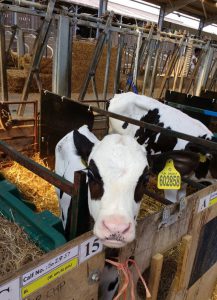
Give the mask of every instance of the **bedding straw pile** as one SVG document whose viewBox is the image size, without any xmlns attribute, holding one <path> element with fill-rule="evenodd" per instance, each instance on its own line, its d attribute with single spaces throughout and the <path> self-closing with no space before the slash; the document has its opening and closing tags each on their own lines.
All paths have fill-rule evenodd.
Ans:
<svg viewBox="0 0 217 300">
<path fill-rule="evenodd" d="M 27 263 L 35 260 L 42 256 L 43 252 L 33 243 L 28 239 L 28 237 L 22 229 L 16 224 L 11 222 L 0 216 L 0 225 L 1 223 L 0 230 L 0 278 L 9 273 L 11 273 L 18 269 Z"/>
<path fill-rule="evenodd" d="M 146 216 L 157 212 L 161 210 L 165 207 L 165 205 L 146 195 L 144 195 L 142 200 L 138 217 L 138 219 L 142 219 Z M 151 177 L 148 184 L 148 190 L 154 193 L 156 193 L 162 196 L 163 196 L 163 192 L 157 189 L 156 185 L 157 185 L 155 177 Z"/>
<path fill-rule="evenodd" d="M 32 202 L 35 204 L 38 212 L 46 210 L 52 211 L 51 212 L 59 217 L 59 210 L 58 199 L 55 190 L 54 186 L 53 186 L 43 179 L 27 169 L 15 162 L 11 162 L 11 166 L 4 168 L 4 164 L 0 170 L 0 171 L 6 179 L 16 185 L 16 186 L 22 194 L 23 198 Z M 41 160 L 38 153 L 33 156 L 32 159 L 47 168 L 47 166 L 42 159 Z"/>
<path fill-rule="evenodd" d="M 71 79 L 72 91 L 74 93 L 79 93 L 81 88 L 90 64 L 95 47 L 96 43 L 95 41 L 85 40 L 74 40 L 72 50 L 72 81 Z M 32 57 L 28 54 L 26 54 L 22 57 L 18 58 L 16 53 L 14 51 L 10 60 L 10 67 L 14 68 L 8 70 L 8 87 L 10 92 L 22 92 L 23 87 L 25 82 L 30 65 Z M 42 88 L 49 90 L 53 89 L 52 88 L 52 58 L 42 58 L 40 66 L 40 77 L 42 85 Z M 97 90 L 100 94 L 103 92 L 105 71 L 107 54 L 107 47 L 105 46 L 100 60 L 97 68 L 96 75 L 96 80 Z M 108 85 L 108 91 L 113 93 L 113 88 L 115 73 L 115 69 L 117 53 L 117 49 L 112 47 L 110 65 L 109 69 L 110 73 Z M 30 92 L 38 92 L 37 86 L 34 80 L 30 87 Z M 93 92 L 91 82 L 88 88 L 88 92 Z M 18 65 L 20 69 L 15 69 Z"/>
</svg>

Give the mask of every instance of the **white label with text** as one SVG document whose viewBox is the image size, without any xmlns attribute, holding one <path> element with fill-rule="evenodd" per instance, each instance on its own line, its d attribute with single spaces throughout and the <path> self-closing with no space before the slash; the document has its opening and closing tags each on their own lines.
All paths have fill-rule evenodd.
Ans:
<svg viewBox="0 0 217 300">
<path fill-rule="evenodd" d="M 22 285 L 24 286 L 35 280 L 48 272 L 52 270 L 58 266 L 62 265 L 62 264 L 76 256 L 78 256 L 79 251 L 77 250 L 79 249 L 78 246 L 77 246 L 70 249 L 60 254 L 54 258 L 45 263 L 30 271 L 22 276 Z"/>
</svg>

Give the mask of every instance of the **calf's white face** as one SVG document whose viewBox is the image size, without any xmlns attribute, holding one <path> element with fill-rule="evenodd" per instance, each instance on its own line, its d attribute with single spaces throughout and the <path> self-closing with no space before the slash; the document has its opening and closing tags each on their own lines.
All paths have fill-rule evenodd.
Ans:
<svg viewBox="0 0 217 300">
<path fill-rule="evenodd" d="M 107 247 L 121 247 L 130 242 L 135 238 L 135 231 L 136 219 L 139 209 L 140 202 L 144 192 L 144 188 L 148 175 L 148 164 L 146 154 L 140 145 L 132 138 L 128 136 L 122 136 L 117 134 L 107 136 L 93 147 L 88 160 L 88 177 L 89 184 L 88 197 L 90 213 L 94 219 L 95 223 L 94 228 L 94 232 L 102 241 Z"/>
<path fill-rule="evenodd" d="M 102 141 L 93 138 L 93 134 L 88 131 L 87 126 L 83 126 L 67 135 L 67 140 L 63 138 L 57 145 L 56 150 L 56 173 L 71 181 L 73 177 L 73 171 L 84 168 L 81 163 L 81 159 L 87 161 L 88 189 L 88 200 L 89 210 L 95 222 L 94 227 L 94 234 L 101 239 L 105 246 L 112 247 L 122 247 L 135 239 L 135 231 L 136 219 L 139 209 L 140 202 L 144 193 L 145 184 L 148 180 L 148 164 L 145 150 L 137 143 L 135 139 L 129 136 L 122 136 L 118 134 L 114 134 L 104 137 Z M 62 212 L 62 218 L 64 227 L 66 230 L 70 201 L 69 196 L 64 193 L 58 193 Z M 75 162 L 79 159 L 79 163 Z"/>
</svg>

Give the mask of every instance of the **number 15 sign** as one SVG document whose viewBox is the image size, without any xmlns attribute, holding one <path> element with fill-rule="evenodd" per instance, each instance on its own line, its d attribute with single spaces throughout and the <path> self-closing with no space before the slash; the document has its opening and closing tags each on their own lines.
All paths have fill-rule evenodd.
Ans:
<svg viewBox="0 0 217 300">
<path fill-rule="evenodd" d="M 80 264 L 86 260 L 90 258 L 96 254 L 102 251 L 103 246 L 100 240 L 94 236 L 94 237 L 91 238 L 80 244 L 79 258 L 79 264 Z"/>
</svg>

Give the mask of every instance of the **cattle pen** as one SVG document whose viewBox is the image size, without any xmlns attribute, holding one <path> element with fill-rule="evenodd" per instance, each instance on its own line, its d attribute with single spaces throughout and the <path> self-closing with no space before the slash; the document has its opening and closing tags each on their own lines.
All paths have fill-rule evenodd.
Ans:
<svg viewBox="0 0 217 300">
<path fill-rule="evenodd" d="M 215 35 L 204 36 L 202 28 L 215 21 L 216 3 L 211 0 L 201 1 L 199 10 L 199 1 L 169 1 L 147 1 L 160 7 L 158 23 L 134 17 L 136 9 L 125 15 L 107 8 L 113 1 L 99 0 L 97 11 L 94 2 L 87 4 L 74 0 L 54 1 L 3 0 L 0 4 L 0 85 L 1 91 L 0 116 L 0 300 L 81 300 L 143 299 L 162 300 L 217 300 L 217 244 L 215 236 L 217 221 L 217 183 L 198 182 L 187 175 L 181 175 L 181 184 L 187 185 L 187 195 L 173 204 L 158 187 L 156 174 L 151 174 L 142 199 L 136 227 L 135 239 L 122 248 L 109 250 L 93 231 L 93 219 L 88 208 L 88 163 L 82 159 L 83 167 L 70 176 L 74 181 L 66 179 L 55 172 L 55 150 L 58 142 L 70 132 L 77 130 L 85 124 L 100 142 L 109 135 L 110 119 L 123 122 L 123 129 L 131 125 L 154 134 L 186 141 L 192 145 L 197 145 L 201 152 L 195 155 L 203 162 L 217 153 L 217 91 L 217 44 Z M 190 135 L 188 131 L 180 132 L 157 123 L 110 111 L 109 106 L 114 95 L 131 91 L 156 99 L 168 106 L 179 109 L 187 115 L 199 120 L 213 132 L 213 140 Z M 200 20 L 199 33 L 178 25 L 168 25 L 165 19 L 171 10 L 184 14 L 185 10 Z M 118 281 L 114 277 L 107 282 L 109 292 L 119 283 L 114 297 L 102 297 L 102 283 L 106 277 L 104 267 L 108 265 L 118 273 Z M 67 214 L 67 231 L 60 220 L 63 215 L 59 202 L 58 192 L 69 195 L 71 199 Z M 199 54 L 193 67 L 192 63 L 196 48 Z M 204 159 L 204 148 L 209 154 Z M 212 170 L 217 169 L 213 164 Z"/>
</svg>

